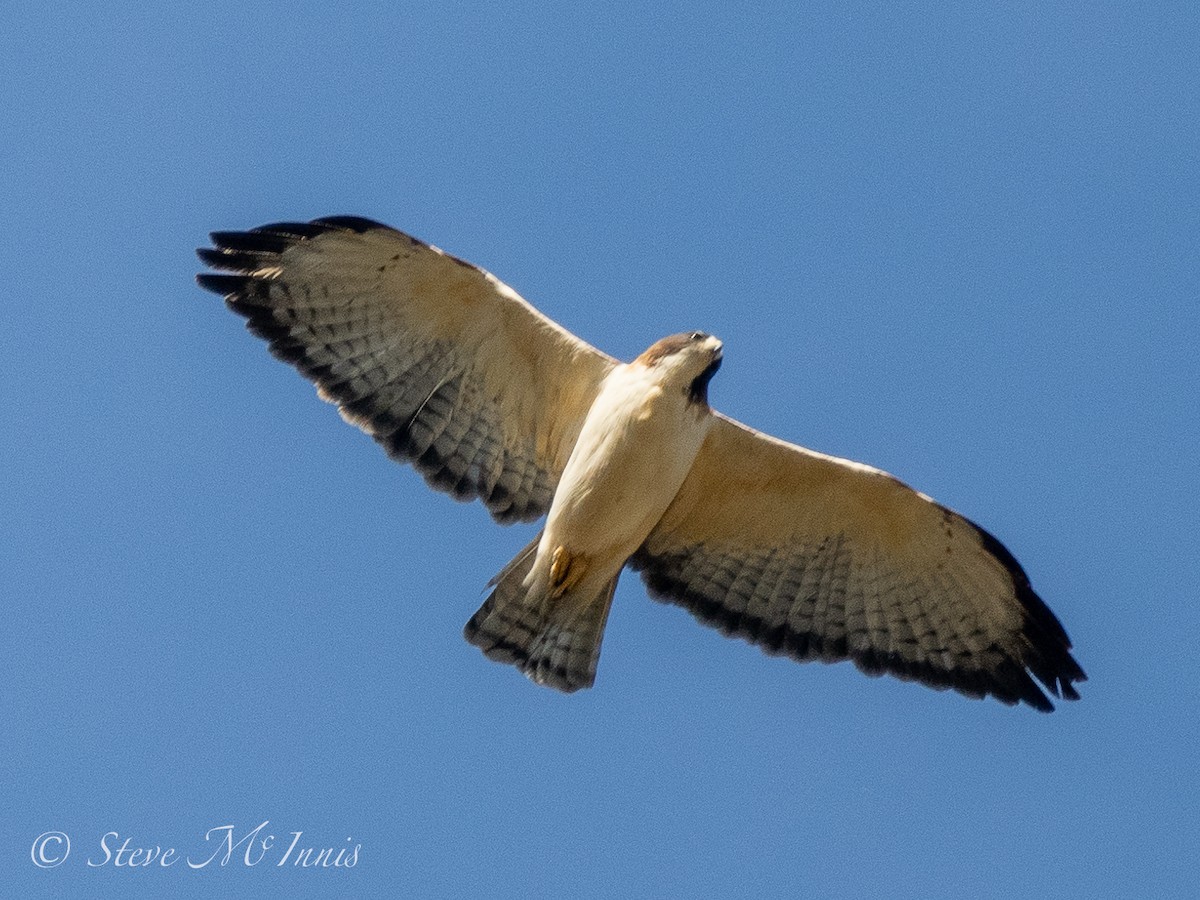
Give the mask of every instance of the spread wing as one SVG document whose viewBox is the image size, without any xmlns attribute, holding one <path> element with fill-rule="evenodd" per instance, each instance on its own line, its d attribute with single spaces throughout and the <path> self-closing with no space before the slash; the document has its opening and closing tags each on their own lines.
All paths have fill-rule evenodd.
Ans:
<svg viewBox="0 0 1200 900">
<path fill-rule="evenodd" d="M 481 498 L 498 522 L 533 519 L 548 511 L 555 487 L 599 386 L 615 361 L 552 322 L 490 274 L 400 232 L 363 218 L 333 217 L 306 223 L 280 223 L 242 232 L 213 233 L 214 248 L 197 251 L 207 265 L 234 274 L 201 274 L 199 284 L 225 297 L 230 308 L 247 318 L 249 330 L 269 341 L 271 351 L 317 384 L 320 396 L 337 404 L 344 418 L 376 439 L 395 460 L 411 461 L 431 485 L 463 499 Z"/>
<path fill-rule="evenodd" d="M 995 538 L 964 518 L 878 470 L 782 442 L 718 415 L 690 474 L 667 512 L 632 561 L 655 596 L 683 606 L 708 625 L 798 660 L 852 660 L 869 675 L 887 673 L 976 697 L 991 695 L 1010 705 L 1021 700 L 1044 712 L 1054 708 L 1033 678 L 1058 697 L 1078 699 L 1072 683 L 1085 680 L 1062 625 L 1034 591 L 1017 561 Z"/>
</svg>

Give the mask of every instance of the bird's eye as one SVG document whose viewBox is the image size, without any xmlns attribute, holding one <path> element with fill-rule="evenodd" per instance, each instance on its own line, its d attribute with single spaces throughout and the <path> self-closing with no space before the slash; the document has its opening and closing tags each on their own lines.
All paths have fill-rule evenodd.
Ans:
<svg viewBox="0 0 1200 900">
<path fill-rule="evenodd" d="M 693 341 L 698 341 L 703 339 L 707 336 L 703 333 L 698 331 L 694 331 L 689 334 L 689 338 Z"/>
</svg>

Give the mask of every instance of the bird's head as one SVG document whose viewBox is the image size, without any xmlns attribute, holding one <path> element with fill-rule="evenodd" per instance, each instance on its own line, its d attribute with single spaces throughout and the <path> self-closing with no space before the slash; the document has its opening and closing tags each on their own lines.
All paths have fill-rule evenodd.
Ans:
<svg viewBox="0 0 1200 900">
<path fill-rule="evenodd" d="M 664 384 L 682 384 L 691 402 L 708 406 L 707 386 L 721 365 L 723 346 L 721 340 L 702 332 L 694 331 L 673 335 L 659 340 L 634 360 L 634 365 L 641 365 L 661 371 Z"/>
</svg>

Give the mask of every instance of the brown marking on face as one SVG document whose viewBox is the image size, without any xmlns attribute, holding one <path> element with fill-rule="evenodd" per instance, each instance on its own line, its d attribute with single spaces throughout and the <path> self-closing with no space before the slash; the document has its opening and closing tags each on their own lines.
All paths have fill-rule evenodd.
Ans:
<svg viewBox="0 0 1200 900">
<path fill-rule="evenodd" d="M 708 336 L 698 332 L 689 332 L 668 336 L 654 343 L 634 360 L 634 364 L 639 364 L 649 367 L 666 357 L 681 351 L 691 344 L 698 340 L 702 340 Z"/>
</svg>

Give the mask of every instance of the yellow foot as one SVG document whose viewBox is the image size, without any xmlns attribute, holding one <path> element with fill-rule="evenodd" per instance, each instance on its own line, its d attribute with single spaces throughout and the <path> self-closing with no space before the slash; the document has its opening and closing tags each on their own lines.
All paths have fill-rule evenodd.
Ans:
<svg viewBox="0 0 1200 900">
<path fill-rule="evenodd" d="M 586 560 L 581 556 L 571 554 L 564 546 L 560 546 L 555 549 L 553 554 L 550 575 L 550 596 L 556 599 L 560 597 L 579 583 L 586 571 Z"/>
</svg>

